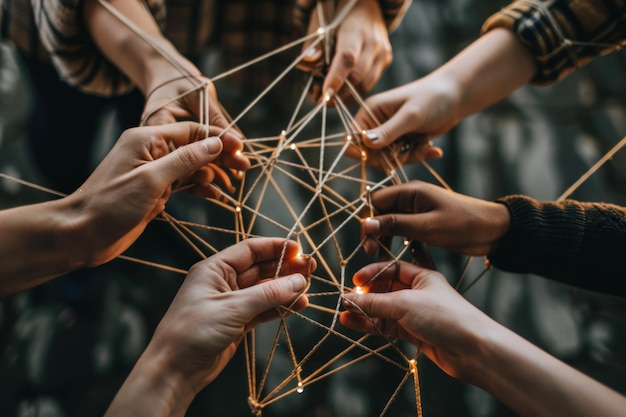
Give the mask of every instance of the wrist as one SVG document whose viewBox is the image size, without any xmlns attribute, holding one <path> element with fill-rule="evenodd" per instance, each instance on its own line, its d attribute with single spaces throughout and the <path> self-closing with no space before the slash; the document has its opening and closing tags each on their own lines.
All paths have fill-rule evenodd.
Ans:
<svg viewBox="0 0 626 417">
<path fill-rule="evenodd" d="M 51 202 L 49 210 L 52 216 L 51 223 L 51 230 L 55 230 L 54 249 L 62 251 L 65 264 L 60 273 L 68 272 L 91 266 L 91 260 L 93 256 L 93 252 L 90 248 L 90 243 L 93 237 L 87 231 L 86 225 L 87 218 L 83 214 L 80 201 L 74 195 L 70 195 L 61 199 Z"/>
<path fill-rule="evenodd" d="M 156 349 L 150 344 L 139 359 L 113 401 L 105 416 L 161 416 L 166 417 L 183 416 L 198 392 L 188 381 L 183 374 L 170 365 L 168 354 L 168 349 Z"/>
<path fill-rule="evenodd" d="M 168 51 L 169 55 L 174 57 L 177 66 L 175 66 L 158 51 L 153 51 L 145 61 L 145 84 L 140 88 L 144 95 L 146 97 L 162 86 L 166 85 L 174 80 L 183 79 L 188 75 L 191 77 L 201 77 L 202 75 L 198 68 L 192 63 L 181 55 L 178 52 L 167 40 L 164 40 L 166 44 L 162 46 Z"/>
<path fill-rule="evenodd" d="M 499 246 L 499 242 L 509 229 L 511 224 L 511 215 L 508 207 L 504 204 L 500 202 L 489 202 L 489 209 L 487 214 L 490 227 L 486 228 L 488 235 L 489 246 L 488 253 L 492 252 Z"/>
<path fill-rule="evenodd" d="M 462 120 L 462 112 L 463 86 L 458 78 L 453 76 L 445 71 L 436 71 L 423 78 L 416 81 L 420 86 L 415 90 L 419 92 L 426 88 L 427 95 L 431 97 L 429 101 L 431 108 L 429 111 L 431 114 L 436 115 L 434 120 L 428 121 L 438 127 L 431 134 L 435 136 L 446 132 Z M 422 91 L 419 95 L 425 95 Z"/>
<path fill-rule="evenodd" d="M 488 319 L 481 325 L 478 321 L 473 324 L 472 334 L 465 346 L 465 353 L 463 356 L 463 364 L 460 368 L 458 378 L 463 381 L 481 388 L 490 393 L 491 385 L 499 381 L 499 376 L 502 372 L 498 357 L 502 349 L 506 349 L 506 343 L 510 343 L 506 333 L 511 332 L 489 317 L 485 316 Z"/>
</svg>

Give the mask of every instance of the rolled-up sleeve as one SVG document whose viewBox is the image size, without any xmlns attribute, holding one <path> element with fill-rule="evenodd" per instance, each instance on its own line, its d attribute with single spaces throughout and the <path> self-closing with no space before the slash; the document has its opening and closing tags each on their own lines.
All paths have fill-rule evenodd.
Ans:
<svg viewBox="0 0 626 417">
<path fill-rule="evenodd" d="M 535 58 L 538 70 L 531 82 L 535 84 L 549 84 L 564 78 L 575 69 L 584 65 L 594 58 L 615 51 L 623 46 L 626 38 L 626 0 L 534 0 L 530 1 L 515 1 L 490 17 L 482 27 L 483 34 L 500 26 L 514 32 L 523 44 L 527 46 Z"/>
<path fill-rule="evenodd" d="M 41 43 L 50 56 L 52 63 L 65 81 L 85 92 L 105 96 L 112 96 L 126 93 L 134 87 L 131 81 L 114 65 L 105 57 L 91 38 L 82 18 L 82 0 L 31 0 L 33 15 Z M 148 1 L 147 5 L 157 20 L 161 22 L 164 17 L 164 6 L 162 1 Z"/>
</svg>

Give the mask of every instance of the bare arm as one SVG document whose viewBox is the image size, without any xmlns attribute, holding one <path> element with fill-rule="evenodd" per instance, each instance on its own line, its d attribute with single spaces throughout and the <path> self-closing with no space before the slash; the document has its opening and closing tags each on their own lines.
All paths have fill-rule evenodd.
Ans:
<svg viewBox="0 0 626 417">
<path fill-rule="evenodd" d="M 125 131 L 112 150 L 80 188 L 70 195 L 58 200 L 0 211 L 0 229 L 3 235 L 0 244 L 0 296 L 30 288 L 53 277 L 80 268 L 100 265 L 113 259 L 129 247 L 143 231 L 147 224 L 164 209 L 173 183 L 189 181 L 192 174 L 204 170 L 210 161 L 227 161 L 230 154 L 241 148 L 241 142 L 211 138 L 205 139 L 205 129 L 199 124 L 188 122 L 154 127 L 137 128 Z M 195 189 L 200 195 L 208 190 L 196 184 Z M 170 153 L 169 143 L 180 148 Z M 220 155 L 222 149 L 229 151 Z"/>
<path fill-rule="evenodd" d="M 182 416 L 197 393 L 217 377 L 233 356 L 242 337 L 257 324 L 279 316 L 276 307 L 283 305 L 300 311 L 309 302 L 304 294 L 308 283 L 302 275 L 315 268 L 315 262 L 310 258 L 298 255 L 300 249 L 296 242 L 275 238 L 249 239 L 230 247 L 195 265 L 190 271 L 167 312 L 157 328 L 150 343 L 111 404 L 106 416 L 156 416 L 167 417 Z M 283 260 L 279 278 L 274 279 L 279 258 Z"/>
<path fill-rule="evenodd" d="M 84 18 L 85 24 L 92 38 L 104 55 L 133 81 L 145 95 L 155 87 L 182 74 L 163 57 L 161 53 L 140 37 L 134 31 L 107 9 L 97 0 L 86 0 L 84 4 Z M 142 2 L 135 0 L 106 0 L 110 5 L 131 21 L 157 43 L 180 62 L 190 72 L 200 76 L 200 71 L 190 62 L 179 53 L 169 40 L 164 37 L 149 11 Z"/>
<path fill-rule="evenodd" d="M 548 354 L 498 323 L 471 304 L 452 288 L 444 277 L 437 272 L 407 263 L 387 267 L 386 263 L 369 264 L 356 273 L 353 279 L 354 283 L 363 287 L 365 291 L 392 287 L 392 292 L 380 293 L 370 292 L 363 294 L 349 293 L 344 296 L 350 301 L 343 303 L 347 310 L 341 317 L 341 323 L 357 330 L 372 331 L 374 325 L 379 325 L 385 334 L 411 341 L 438 366 L 449 375 L 482 388 L 501 401 L 521 416 L 538 417 L 618 416 L 623 414 L 626 404 L 626 398 Z M 367 284 L 375 275 L 377 280 L 372 284 Z"/>
<path fill-rule="evenodd" d="M 372 114 L 364 109 L 360 109 L 356 116 L 357 124 L 367 132 L 363 139 L 366 146 L 374 150 L 384 148 L 406 134 L 417 134 L 424 145 L 427 140 L 441 135 L 449 130 L 465 117 L 482 110 L 506 97 L 512 92 L 529 81 L 536 72 L 535 63 L 532 55 L 513 33 L 505 29 L 498 28 L 486 33 L 441 67 L 430 74 L 415 81 L 371 97 L 366 102 Z M 399 156 L 401 163 L 412 163 L 424 158 L 427 150 L 418 143 L 414 143 L 411 151 Z"/>
</svg>

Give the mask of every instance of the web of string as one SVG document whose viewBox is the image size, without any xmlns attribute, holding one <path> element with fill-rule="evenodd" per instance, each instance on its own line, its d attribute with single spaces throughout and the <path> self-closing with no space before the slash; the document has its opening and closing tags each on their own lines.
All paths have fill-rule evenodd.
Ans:
<svg viewBox="0 0 626 417">
<path fill-rule="evenodd" d="M 329 95 L 324 96 L 322 100 L 307 113 L 298 118 L 313 78 L 311 73 L 290 120 L 283 131 L 275 137 L 245 139 L 246 154 L 253 163 L 251 170 L 260 169 L 262 174 L 256 177 L 245 194 L 243 183 L 235 197 L 222 193 L 222 199 L 210 199 L 211 203 L 230 211 L 235 217 L 234 228 L 210 226 L 177 219 L 164 211 L 162 217 L 189 245 L 203 259 L 207 257 L 205 252 L 214 253 L 219 250 L 193 230 L 210 230 L 233 235 L 238 241 L 255 235 L 253 231 L 257 218 L 266 221 L 284 231 L 286 238 L 307 242 L 314 250 L 307 256 L 314 256 L 331 279 L 312 274 L 308 278 L 332 286 L 332 291 L 314 293 L 308 292 L 309 308 L 332 315 L 331 325 L 323 324 L 287 306 L 280 309 L 280 320 L 264 370 L 257 376 L 255 336 L 253 331 L 244 341 L 248 379 L 249 403 L 254 414 L 261 415 L 263 408 L 293 393 L 300 392 L 307 386 L 368 358 L 376 357 L 404 371 L 404 375 L 379 416 L 384 416 L 406 381 L 413 377 L 417 415 L 422 415 L 416 362 L 418 350 L 410 358 L 398 347 L 395 341 L 378 332 L 386 342 L 374 348 L 365 344 L 370 334 L 354 340 L 336 329 L 343 293 L 355 290 L 346 284 L 346 266 L 362 246 L 362 240 L 348 256 L 343 255 L 337 236 L 349 221 L 359 221 L 364 211 L 374 214 L 369 194 L 382 187 L 407 181 L 407 176 L 397 158 L 397 149 L 389 148 L 381 154 L 385 178 L 376 182 L 368 180 L 366 166 L 368 156 L 360 141 L 362 131 L 341 99 L 334 95 L 335 110 L 346 132 L 341 134 L 325 134 Z M 165 57 L 192 83 L 190 90 L 170 100 L 174 102 L 187 94 L 200 93 L 200 121 L 208 130 L 209 118 L 209 96 L 208 83 L 199 78 L 162 46 L 104 0 L 99 0 L 101 4 Z M 323 43 L 326 60 L 330 56 L 327 39 L 358 0 L 351 0 L 329 24 L 325 24 L 326 16 L 331 16 L 334 11 L 317 9 L 321 29 L 212 78 L 215 81 L 311 40 L 311 47 Z M 303 358 L 297 357 L 286 320 L 287 316 L 297 317 L 324 330 L 325 334 Z M 271 362 L 282 336 L 284 338 L 294 368 L 289 376 L 275 387 L 264 393 Z M 332 335 L 349 343 L 348 347 L 311 373 L 303 376 L 302 369 L 307 361 Z M 286 176 L 313 194 L 304 208 L 298 213 L 273 178 L 275 172 Z M 269 186 L 276 192 L 294 220 L 290 226 L 272 219 L 260 210 L 260 203 Z M 224 132 L 231 128 L 292 70 L 304 58 L 302 53 L 291 64 L 234 118 Z M 557 199 L 564 200 L 626 144 L 626 136 L 608 152 Z M 338 179 L 353 181 L 360 189 L 359 197 L 351 201 L 332 189 L 332 181 Z M 342 171 L 334 171 L 351 145 L 361 150 L 361 159 Z M 322 120 L 320 137 L 301 141 L 299 135 L 320 113 Z M 461 284 L 473 258 L 469 257 L 456 284 L 457 289 L 463 294 L 488 272 L 488 265 L 461 291 Z M 122 255 L 118 258 L 186 275 L 186 270 L 128 256 Z M 338 273 L 322 256 L 321 249 L 331 243 L 340 257 Z M 302 221 L 314 203 L 320 204 L 323 214 L 323 218 L 305 227 Z M 316 244 L 309 231 L 320 223 L 327 223 L 331 231 L 323 241 Z M 412 243 L 406 239 L 397 254 L 381 245 L 391 259 L 387 267 L 395 266 Z M 380 124 L 351 83 L 346 83 L 353 98 L 361 108 L 365 109 L 376 123 Z M 301 151 L 308 148 L 319 149 L 319 166 L 310 165 Z M 0 173 L 1 177 L 59 196 L 61 193 Z M 328 168 L 324 168 L 325 149 L 338 148 L 339 152 Z M 337 297 L 334 309 L 314 302 L 317 297 Z M 309 184 L 290 172 L 289 168 L 301 168 L 313 183 Z M 339 360 L 357 348 L 364 352 L 359 356 L 337 366 Z M 424 161 L 424 166 L 443 187 L 450 188 L 445 181 Z M 280 160 L 283 152 L 293 152 L 301 164 Z M 334 217 L 345 213 L 349 214 L 337 227 L 329 222 Z M 383 353 L 390 348 L 398 354 L 403 362 L 392 359 Z M 256 204 L 251 202 L 252 190 L 260 191 L 260 197 Z M 564 47 L 570 48 L 575 43 L 562 37 Z M 252 215 L 246 226 L 243 216 L 244 212 Z M 554 22 L 545 9 L 539 8 L 540 12 L 545 14 Z M 375 321 L 362 312 L 374 325 Z M 360 176 L 351 175 L 356 169 Z M 561 33 L 555 23 L 555 32 Z"/>
</svg>

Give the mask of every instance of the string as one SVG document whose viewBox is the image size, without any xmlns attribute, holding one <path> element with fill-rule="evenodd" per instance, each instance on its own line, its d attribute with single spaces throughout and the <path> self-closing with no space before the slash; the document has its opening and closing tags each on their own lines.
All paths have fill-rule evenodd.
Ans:
<svg viewBox="0 0 626 417">
<path fill-rule="evenodd" d="M 232 231 L 222 228 L 180 221 L 164 212 L 164 218 L 189 244 L 195 246 L 192 240 L 201 241 L 215 253 L 218 249 L 205 242 L 190 229 L 195 227 L 231 233 L 241 239 L 252 236 L 252 226 L 246 231 L 243 227 L 242 213 L 247 212 L 286 231 L 287 235 L 303 239 L 311 246 L 311 255 L 315 255 L 331 278 L 311 277 L 315 280 L 338 288 L 338 292 L 318 292 L 315 297 L 334 297 L 338 301 L 334 309 L 315 304 L 313 309 L 331 314 L 333 319 L 330 325 L 326 326 L 298 312 L 287 310 L 292 315 L 326 330 L 326 334 L 310 352 L 316 351 L 331 335 L 351 342 L 349 351 L 357 347 L 365 350 L 367 358 L 373 356 L 389 362 L 403 370 L 405 374 L 396 391 L 400 390 L 410 376 L 414 376 L 417 413 L 421 416 L 421 404 L 417 371 L 416 356 L 409 360 L 405 356 L 406 366 L 393 361 L 381 353 L 387 349 L 397 349 L 396 344 L 390 341 L 375 349 L 365 346 L 361 340 L 352 340 L 335 329 L 341 296 L 347 289 L 345 283 L 346 264 L 362 246 L 362 240 L 347 257 L 343 256 L 336 237 L 353 220 L 357 219 L 362 208 L 371 208 L 370 193 L 375 189 L 406 179 L 406 175 L 398 162 L 397 157 L 390 149 L 382 156 L 386 176 L 382 181 L 375 183 L 367 180 L 365 172 L 361 172 L 361 178 L 356 181 L 363 186 L 373 184 L 360 197 L 362 203 L 351 202 L 333 190 L 328 183 L 332 180 L 349 178 L 348 173 L 339 175 L 335 172 L 346 151 L 348 140 L 343 145 L 331 145 L 328 141 L 338 136 L 327 135 L 325 130 L 327 109 L 326 101 L 296 122 L 296 114 L 300 111 L 306 93 L 304 89 L 299 103 L 283 134 L 276 136 L 282 143 L 277 149 L 270 150 L 265 144 L 267 138 L 259 138 L 246 141 L 247 156 L 257 160 L 261 173 L 252 185 L 261 185 L 260 178 L 266 177 L 261 188 L 263 195 L 269 185 L 273 186 L 295 220 L 291 227 L 286 226 L 262 212 L 260 205 L 250 206 L 241 186 L 239 196 L 222 195 L 224 200 L 208 199 L 210 203 L 223 207 L 235 214 L 237 230 Z M 305 209 L 298 213 L 291 205 L 289 199 L 271 177 L 276 172 L 288 173 L 290 169 L 298 167 L 317 178 L 314 194 Z M 309 231 L 311 227 L 300 224 L 304 217 L 309 211 L 314 201 L 320 202 L 324 215 L 321 221 L 325 221 L 341 211 L 327 211 L 326 203 L 331 203 L 339 207 L 343 204 L 348 215 L 321 243 L 316 244 Z M 260 415 L 263 408 L 268 402 L 258 400 L 267 378 L 263 376 L 260 385 L 256 386 L 256 343 L 252 332 L 251 337 L 246 337 L 245 348 L 251 411 L 256 415 Z M 300 39 L 212 79 L 224 77 L 274 54 L 317 37 L 317 42 L 323 41 L 328 49 L 330 32 L 335 29 L 349 10 L 347 6 L 339 12 L 336 18 L 319 32 Z M 305 127 L 309 126 L 321 109 L 323 130 L 320 137 L 312 139 L 303 144 L 299 143 L 294 149 L 301 160 L 301 165 L 279 160 L 281 153 L 294 143 Z M 316 169 L 309 164 L 300 150 L 306 147 L 320 149 L 320 158 L 323 162 L 325 150 L 331 146 L 340 146 L 339 155 L 327 169 L 321 161 Z M 335 277 L 331 266 L 322 258 L 321 249 L 332 239 L 340 259 L 340 280 Z M 209 126 L 208 83 L 204 82 L 182 95 L 200 91 L 200 121 Z M 345 130 L 350 134 L 360 130 L 347 108 L 339 97 L 335 97 L 337 112 Z M 608 153 L 558 199 L 565 198 L 623 146 L 625 138 Z M 122 255 L 119 258 L 178 273 L 186 273 L 186 271 Z M 342 356 L 338 354 L 332 361 L 299 381 L 306 385 L 324 378 L 318 373 Z M 135 32 L 176 65 L 176 60 L 170 53 L 140 31 Z M 297 376 L 308 355 L 298 363 L 292 342 L 288 342 L 294 364 L 294 377 L 301 379 Z M 272 348 L 273 353 L 280 340 L 279 333 L 283 333 L 288 341 L 292 339 L 287 327 L 282 320 Z M 365 103 L 350 83 L 346 83 L 356 101 L 375 119 Z M 231 127 L 244 116 L 246 112 L 258 103 L 261 97 L 256 97 L 243 112 L 231 120 Z M 424 165 L 437 181 L 449 189 L 447 184 L 426 162 Z M 393 266 L 406 250 L 406 245 L 396 254 L 388 252 L 395 259 L 388 264 Z M 297 65 L 297 61 L 302 58 L 302 53 L 279 77 L 283 77 Z M 386 413 L 397 394 L 393 394 L 380 415 Z M 460 293 L 465 292 L 475 284 L 487 268 Z M 64 195 L 33 184 L 33 187 L 60 196 Z M 0 173 L 3 177 L 23 184 L 27 182 Z M 276 86 L 276 80 L 263 91 L 262 96 Z M 184 73 L 188 70 L 182 63 L 178 71 Z M 105 1 L 99 0 L 104 6 L 113 10 Z M 197 253 L 202 257 L 207 256 L 198 248 Z M 356 135 L 353 143 L 361 146 Z M 333 373 L 345 368 L 340 367 L 330 371 Z M 354 6 L 357 0 L 353 0 L 348 6 Z M 460 287 L 464 273 L 456 286 Z M 313 78 L 311 74 L 308 85 L 308 89 Z M 262 157 L 268 152 L 272 157 Z M 291 179 L 298 178 L 289 173 Z"/>
</svg>

